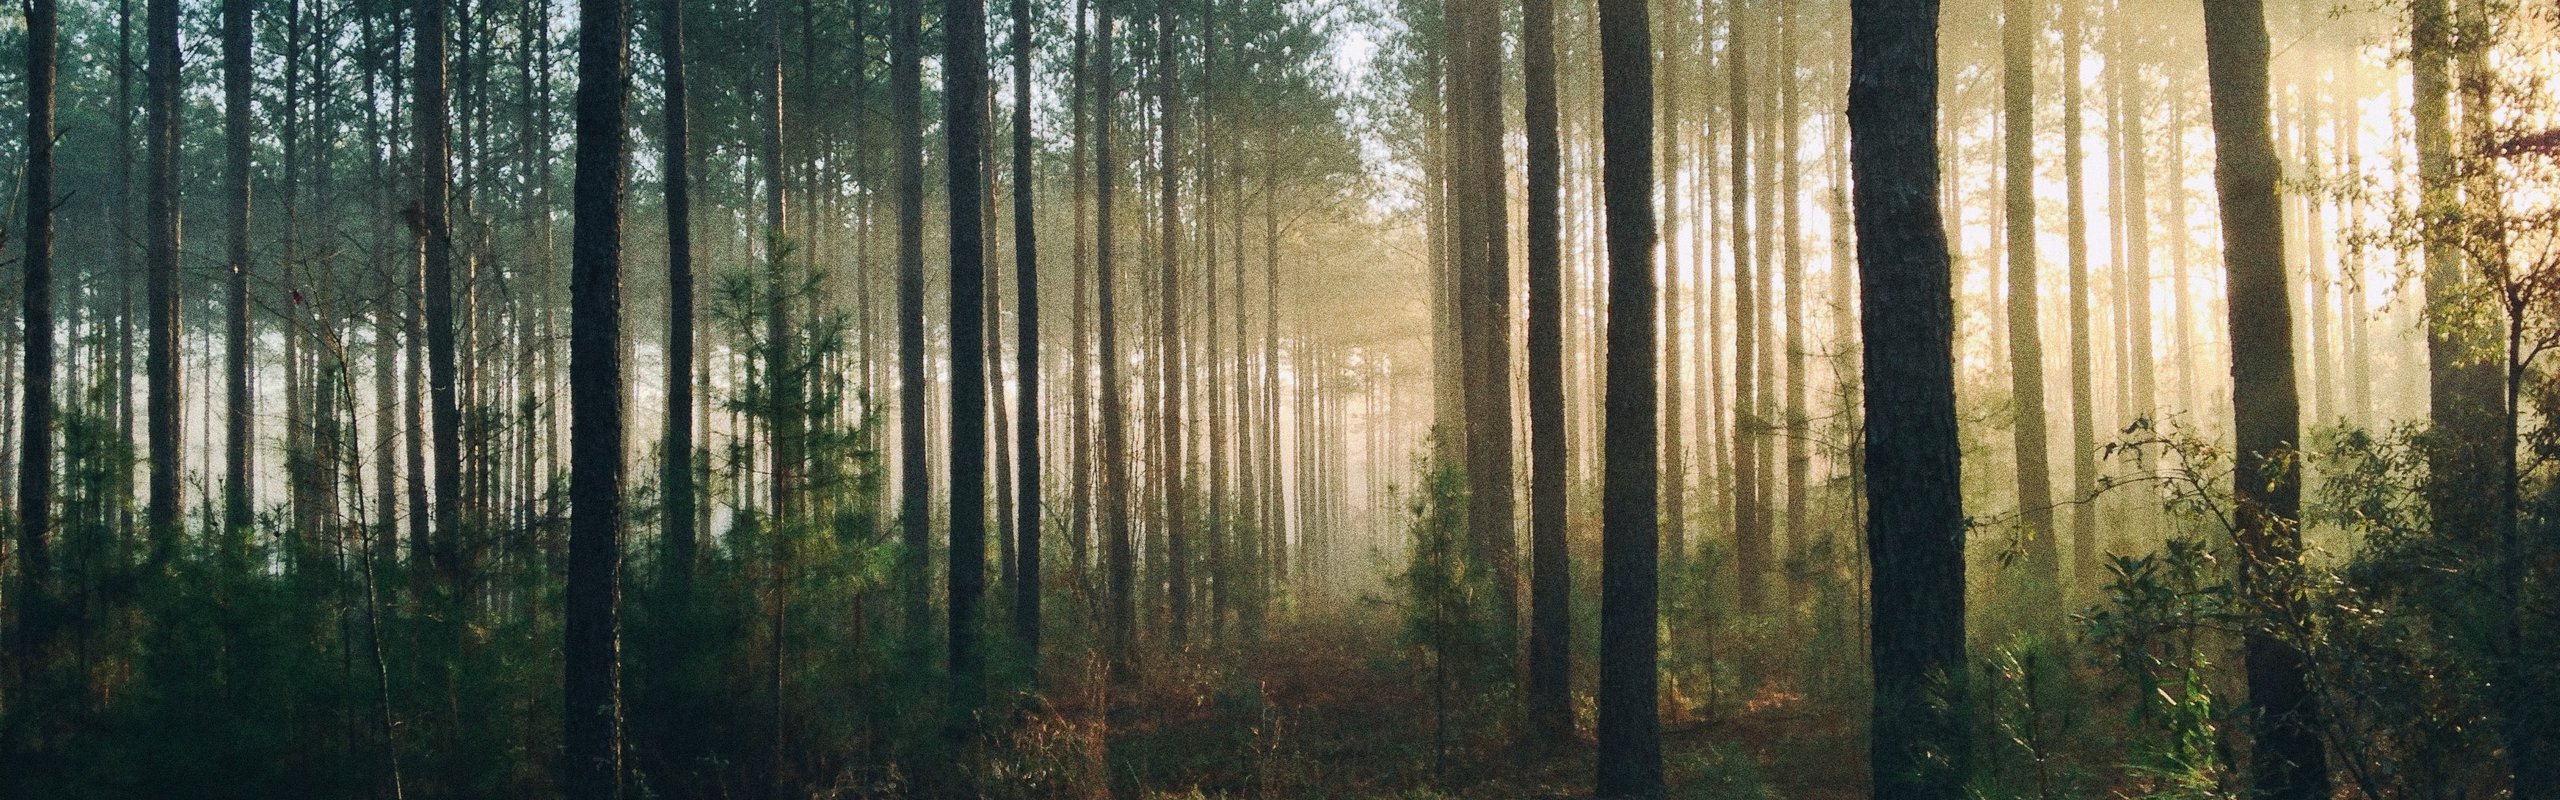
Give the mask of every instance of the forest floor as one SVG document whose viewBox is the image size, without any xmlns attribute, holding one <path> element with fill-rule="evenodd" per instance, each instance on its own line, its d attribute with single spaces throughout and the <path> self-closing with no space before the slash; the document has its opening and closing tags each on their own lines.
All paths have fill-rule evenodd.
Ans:
<svg viewBox="0 0 2560 800">
<path fill-rule="evenodd" d="M 1380 611 L 1356 611 L 1274 623 L 1262 642 L 1158 658 L 1136 689 L 1106 701 L 1096 670 L 1021 722 L 990 765 L 1027 794 L 1153 798 L 1564 798 L 1589 785 L 1593 748 L 1588 693 L 1577 694 L 1581 723 L 1574 741 L 1521 746 L 1512 741 L 1508 693 L 1470 703 L 1431 692 L 1433 681 L 1412 651 L 1397 644 L 1395 618 Z M 1663 750 L 1674 797 L 1823 799 L 1865 796 L 1864 748 L 1851 714 L 1824 713 L 1791 692 L 1772 686 L 1745 698 L 1666 709 Z"/>
</svg>

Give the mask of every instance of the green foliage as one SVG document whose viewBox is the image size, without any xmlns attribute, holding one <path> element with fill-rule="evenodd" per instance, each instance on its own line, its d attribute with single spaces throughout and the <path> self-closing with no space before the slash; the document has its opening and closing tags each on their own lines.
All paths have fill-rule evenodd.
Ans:
<svg viewBox="0 0 2560 800">
<path fill-rule="evenodd" d="M 1492 740 L 1509 717 L 1512 663 L 1503 632 L 1513 624 L 1499 617 L 1492 565 L 1479 563 L 1466 539 L 1466 483 L 1459 469 L 1419 456 L 1417 490 L 1411 499 L 1410 554 L 1406 569 L 1395 581 L 1402 592 L 1404 622 L 1400 639 L 1427 680 L 1432 705 L 1434 772 L 1442 771 L 1451 746 L 1453 730 Z"/>
</svg>

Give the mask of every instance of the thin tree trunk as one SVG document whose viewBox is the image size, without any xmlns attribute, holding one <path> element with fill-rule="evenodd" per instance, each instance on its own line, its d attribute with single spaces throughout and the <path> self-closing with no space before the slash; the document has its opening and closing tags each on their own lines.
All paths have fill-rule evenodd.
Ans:
<svg viewBox="0 0 2560 800">
<path fill-rule="evenodd" d="M 689 88 L 686 72 L 683 0 L 661 0 L 659 25 L 664 124 L 661 167 L 667 228 L 668 321 L 666 344 L 666 425 L 662 443 L 666 576 L 671 587 L 681 596 L 691 585 L 697 553 L 697 500 L 694 479 L 694 413 L 695 313 L 691 211 Z"/>
<path fill-rule="evenodd" d="M 921 75 L 922 0 L 893 0 L 891 90 L 896 129 L 895 164 L 899 226 L 897 244 L 899 315 L 900 415 L 899 458 L 901 526 L 904 551 L 905 609 L 912 665 L 920 666 L 929 649 L 931 552 L 929 451 L 927 420 L 923 253 L 923 107 Z"/>
<path fill-rule="evenodd" d="M 1556 76 L 1555 11 L 1551 0 L 1524 0 L 1522 48 L 1526 87 L 1525 115 L 1526 161 L 1527 358 L 1531 532 L 1531 624 L 1529 629 L 1527 699 L 1531 741 L 1559 742 L 1572 733 L 1570 597 L 1565 438 L 1562 338 L 1561 184 Z"/>
<path fill-rule="evenodd" d="M 1032 162 L 1031 94 L 1032 34 L 1028 0 L 1012 0 L 1010 8 L 1014 54 L 1014 86 L 1012 171 L 1013 239 L 1017 285 L 1017 319 L 1019 342 L 1017 348 L 1018 412 L 1015 533 L 1017 537 L 1013 623 L 1015 636 L 1024 649 L 1027 667 L 1037 687 L 1040 645 L 1042 483 L 1041 452 L 1040 356 L 1037 245 Z"/>
<path fill-rule="evenodd" d="M 226 553 L 245 543 L 252 520 L 250 454 L 254 417 L 250 388 L 250 359 L 247 274 L 249 269 L 250 175 L 251 10 L 249 0 L 223 0 L 221 7 L 224 94 L 226 269 L 226 368 L 224 522 Z M 287 395 L 295 392 L 288 364 Z M 289 460 L 304 457 L 299 451 L 288 456 Z"/>
<path fill-rule="evenodd" d="M 1728 12 L 1728 82 L 1730 111 L 1731 223 L 1735 280 L 1735 339 L 1732 440 L 1736 591 L 1742 613 L 1755 615 L 1763 608 L 1770 536 L 1761 501 L 1759 453 L 1767 423 L 1759 414 L 1755 368 L 1758 349 L 1761 289 L 1754 277 L 1751 169 L 1751 102 L 1748 59 L 1752 42 L 1747 30 L 1747 0 L 1735 0 Z"/>
<path fill-rule="evenodd" d="M 1095 204 L 1095 269 L 1099 359 L 1102 496 L 1098 523 L 1106 540 L 1108 611 L 1104 624 L 1109 677 L 1115 686 L 1128 687 L 1136 681 L 1135 557 L 1129 513 L 1129 468 L 1120 369 L 1124 356 L 1119 346 L 1117 310 L 1118 277 L 1114 259 L 1115 229 L 1114 204 L 1115 176 L 1121 166 L 1112 157 L 1114 81 L 1117 65 L 1112 44 L 1111 0 L 1092 0 L 1096 28 L 1093 58 L 1096 71 L 1094 132 Z"/>
<path fill-rule="evenodd" d="M 2073 482 L 2071 536 L 2074 564 L 2095 564 L 2097 545 L 2097 463 L 2092 318 L 2083 137 L 2082 53 L 2085 34 L 2080 2 L 2063 2 L 2059 24 L 2062 29 L 2064 162 L 2070 336 Z M 2086 580 L 2076 585 L 2084 592 L 2098 588 Z M 2082 577 L 2094 577 L 2095 569 L 2074 569 Z"/>
<path fill-rule="evenodd" d="M 2003 120 L 2006 252 L 2009 296 L 2007 310 L 2018 508 L 2024 528 L 2026 581 L 2032 608 L 2053 609 L 2049 623 L 2059 626 L 2059 548 L 2055 541 L 2051 495 L 2042 338 L 2038 318 L 2039 285 L 2034 196 L 2034 45 L 2041 31 L 2031 0 L 2005 0 L 2003 19 Z"/>
</svg>

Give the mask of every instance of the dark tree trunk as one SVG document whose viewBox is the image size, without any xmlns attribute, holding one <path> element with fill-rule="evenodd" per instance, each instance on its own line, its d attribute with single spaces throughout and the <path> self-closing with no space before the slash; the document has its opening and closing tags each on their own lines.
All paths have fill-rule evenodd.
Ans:
<svg viewBox="0 0 2560 800">
<path fill-rule="evenodd" d="M 1752 48 L 1745 1 L 1736 0 L 1728 13 L 1728 88 L 1732 210 L 1735 327 L 1732 447 L 1736 591 L 1741 612 L 1755 614 L 1763 608 L 1770 542 L 1767 509 L 1760 503 L 1762 473 L 1758 458 L 1767 421 L 1760 416 L 1756 390 L 1756 370 L 1762 289 L 1753 278 L 1754 248 L 1749 217 L 1752 197 L 1751 104 L 1748 58 Z"/>
<path fill-rule="evenodd" d="M 625 408 L 620 283 L 620 255 L 628 134 L 625 122 L 630 78 L 628 60 L 629 0 L 579 0 L 579 81 L 576 93 L 574 207 L 572 264 L 570 532 L 564 643 L 564 790 L 572 800 L 601 800 L 620 797 L 621 754 L 618 622 L 623 523 Z"/>
<path fill-rule="evenodd" d="M 666 574 L 671 587 L 680 593 L 690 588 L 698 549 L 696 521 L 697 500 L 694 480 L 693 374 L 695 361 L 693 247 L 691 239 L 691 211 L 689 96 L 686 72 L 683 0 L 661 0 L 659 20 L 665 121 L 661 168 L 664 184 L 667 232 L 668 306 L 665 432 L 662 443 Z"/>
<path fill-rule="evenodd" d="M 1954 800 L 1965 796 L 1969 743 L 1964 717 L 1965 633 L 1964 535 L 1954 377 L 1954 307 L 1950 257 L 1939 207 L 1938 100 L 1938 5 L 1932 0 L 1853 0 L 1848 108 L 1864 359 L 1867 527 L 1871 590 L 1870 656 L 1874 682 L 1869 764 L 1875 799 Z"/>
<path fill-rule="evenodd" d="M 1564 424 L 1561 206 L 1554 6 L 1551 0 L 1524 0 L 1522 48 L 1526 87 L 1525 102 L 1526 154 L 1527 368 L 1529 431 L 1529 502 L 1531 514 L 1531 617 L 1528 641 L 1528 707 L 1531 739 L 1557 743 L 1572 733 L 1570 595 L 1566 477 L 1568 469 Z"/>
<path fill-rule="evenodd" d="M 181 457 L 179 355 L 180 308 L 177 287 L 179 247 L 179 151 L 180 77 L 179 10 L 177 0 L 148 0 L 146 4 L 146 121 L 147 133 L 146 268 L 148 275 L 147 422 L 150 457 L 148 497 L 149 562 L 157 568 L 175 556 L 180 534 L 179 461 Z"/>
<path fill-rule="evenodd" d="M 789 242 L 785 232 L 787 186 L 784 131 L 785 115 L 782 58 L 783 46 L 781 0 L 765 0 L 761 12 L 765 28 L 764 61 L 760 64 L 758 110 L 764 117 L 762 163 L 765 194 L 763 229 L 767 286 L 765 317 L 765 364 L 772 443 L 768 451 L 770 503 L 768 514 L 778 529 L 797 521 L 797 488 L 801 457 L 801 430 L 806 411 L 800 401 L 800 387 L 808 370 L 794 361 L 789 300 L 797 291 L 788 272 L 788 252 L 793 246 L 810 247 L 814 242 Z M 776 537 L 777 553 L 788 537 Z"/>
<path fill-rule="evenodd" d="M 2058 589 L 2059 557 L 2052 512 L 2042 341 L 2039 327 L 2034 182 L 2034 46 L 2040 30 L 2035 17 L 2037 5 L 2029 0 L 2005 0 L 2002 26 L 2003 56 L 2002 83 L 2007 284 L 2009 292 L 2007 311 L 2018 507 L 2025 529 L 2025 565 L 2029 607 L 2055 610 L 2048 622 L 2060 625 Z"/>
<path fill-rule="evenodd" d="M 1464 413 L 1462 463 L 1468 484 L 1468 536 L 1475 561 L 1492 572 L 1499 630 L 1494 633 L 1506 653 L 1513 650 L 1519 613 L 1514 525 L 1511 343 L 1508 304 L 1510 281 L 1507 251 L 1502 86 L 1502 14 L 1494 0 L 1461 0 L 1449 4 L 1451 41 L 1449 106 L 1452 126 L 1452 188 L 1457 211 L 1454 292 L 1458 313 Z"/>
<path fill-rule="evenodd" d="M 1135 557 L 1129 513 L 1129 470 L 1120 369 L 1123 357 L 1118 340 L 1116 296 L 1117 274 L 1114 262 L 1114 186 L 1118 167 L 1111 155 L 1115 71 L 1110 0 L 1095 0 L 1095 83 L 1094 152 L 1096 181 L 1095 266 L 1100 396 L 1100 458 L 1103 472 L 1099 524 L 1106 543 L 1108 609 L 1104 624 L 1109 675 L 1114 685 L 1132 685 L 1136 678 Z"/>
<path fill-rule="evenodd" d="M 1086 154 L 1094 124 L 1087 110 L 1091 76 L 1087 24 L 1090 0 L 1077 0 L 1073 49 L 1071 115 L 1073 128 L 1070 193 L 1074 198 L 1073 244 L 1074 292 L 1070 324 L 1073 331 L 1071 367 L 1073 392 L 1070 425 L 1073 429 L 1068 456 L 1070 475 L 1070 572 L 1076 588 L 1091 590 L 1089 567 L 1092 547 L 1094 458 L 1092 349 L 1089 299 L 1092 295 L 1087 232 L 1090 196 L 1085 190 L 1090 163 Z"/>
<path fill-rule="evenodd" d="M 906 620 L 914 665 L 920 665 L 929 648 L 931 569 L 930 490 L 924 307 L 923 214 L 924 210 L 922 56 L 922 0 L 892 0 L 891 91 L 896 130 L 895 177 L 897 188 L 898 237 L 896 241 L 900 386 L 900 522 L 905 564 L 903 568 Z"/>
<path fill-rule="evenodd" d="M 52 269 L 54 222 L 54 127 L 58 14 L 55 0 L 30 0 L 24 5 L 26 26 L 27 152 L 23 184 L 26 213 L 22 265 L 24 355 L 22 436 L 17 491 L 17 551 L 12 554 L 19 582 L 8 664 L 13 716 L 36 714 L 30 701 L 43 702 L 47 681 L 42 679 L 53 624 L 51 541 L 54 513 L 55 330 Z M 14 750 L 21 742 L 6 742 Z"/>
<path fill-rule="evenodd" d="M 246 541 L 252 521 L 250 454 L 254 417 L 249 381 L 251 357 L 248 329 L 248 291 L 250 203 L 251 8 L 249 0 L 223 0 L 221 7 L 225 143 L 226 331 L 225 476 L 223 506 L 223 528 L 228 552 Z M 296 391 L 289 377 L 286 390 L 289 395 Z M 288 459 L 303 457 L 297 452 Z"/>
<path fill-rule="evenodd" d="M 423 239 L 423 311 L 427 354 L 426 377 L 431 413 L 434 550 L 435 569 L 451 587 L 461 580 L 460 504 L 463 441 L 457 391 L 452 228 L 449 212 L 451 173 L 446 56 L 446 13 L 444 0 L 417 0 L 415 7 L 415 96 L 413 133 L 420 177 L 417 219 Z"/>
<path fill-rule="evenodd" d="M 1039 663 L 1041 567 L 1040 537 L 1042 510 L 1040 368 L 1038 277 L 1036 253 L 1037 221 L 1034 212 L 1034 175 L 1032 171 L 1031 84 L 1033 42 L 1028 0 L 1012 0 L 1010 9 L 1014 54 L 1013 76 L 1014 84 L 1012 175 L 1018 335 L 1017 357 L 1018 405 L 1015 548 L 1017 558 L 1013 624 L 1035 682 Z"/>
<path fill-rule="evenodd" d="M 1646 0 L 1601 0 L 1598 22 L 1600 31 L 1608 303 L 1603 495 L 1597 777 L 1594 791 L 1599 798 L 1660 798 L 1665 792 L 1658 724 L 1658 449 L 1657 301 L 1653 257 L 1656 235 L 1654 213 L 1652 50 Z"/>
<path fill-rule="evenodd" d="M 2269 37 L 2259 0 L 2206 0 L 2204 12 L 2219 211 L 2224 235 L 2233 384 L 2240 589 L 2244 596 L 2266 598 L 2279 618 L 2304 613 L 2288 599 L 2290 574 L 2298 568 L 2300 482 L 2291 457 L 2298 441 L 2298 406 L 2276 161 L 2269 125 Z M 2300 652 L 2262 629 L 2252 629 L 2242 640 L 2249 702 L 2259 714 L 2252 723 L 2251 785 L 2259 795 L 2280 800 L 2305 800 L 2330 796 L 2316 704 L 2307 682 Z"/>
<path fill-rule="evenodd" d="M 973 716 L 983 692 L 983 656 L 979 646 L 980 602 L 983 594 L 987 527 L 988 375 L 985 295 L 983 161 L 985 144 L 987 76 L 985 3 L 980 0 L 944 0 L 945 122 L 949 211 L 951 350 L 950 451 L 949 666 L 952 682 L 950 713 L 957 724 Z"/>
</svg>

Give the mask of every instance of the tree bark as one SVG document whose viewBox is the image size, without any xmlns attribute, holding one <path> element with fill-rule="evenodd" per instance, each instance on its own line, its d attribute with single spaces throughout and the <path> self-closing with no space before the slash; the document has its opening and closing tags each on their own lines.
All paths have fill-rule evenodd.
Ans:
<svg viewBox="0 0 2560 800">
<path fill-rule="evenodd" d="M 579 81 L 576 98 L 571 357 L 571 511 L 564 647 L 564 789 L 572 800 L 606 800 L 620 797 L 621 757 L 618 619 L 624 479 L 624 372 L 620 285 L 620 256 L 627 150 L 629 0 L 579 0 Z"/>
<path fill-rule="evenodd" d="M 452 226 L 450 216 L 451 165 L 446 53 L 446 12 L 444 0 L 416 0 L 413 144 L 420 172 L 418 219 L 423 239 L 423 309 L 433 458 L 432 471 L 435 570 L 451 587 L 461 580 L 460 512 L 462 484 L 462 432 L 457 389 Z"/>
<path fill-rule="evenodd" d="M 223 0 L 220 11 L 222 32 L 225 154 L 226 302 L 226 336 L 225 469 L 223 524 L 227 552 L 246 542 L 252 522 L 250 454 L 255 412 L 249 385 L 251 351 L 248 330 L 248 293 L 250 202 L 250 176 L 251 10 L 249 0 Z M 287 395 L 296 391 L 288 378 Z M 299 452 L 287 458 L 302 458 Z"/>
<path fill-rule="evenodd" d="M 18 582 L 9 660 L 12 716 L 36 716 L 33 705 L 44 702 L 48 681 L 43 679 L 53 626 L 51 543 L 54 514 L 55 331 L 53 279 L 55 102 L 58 14 L 56 0 L 27 0 L 25 11 L 27 156 L 23 176 L 25 227 L 22 257 L 23 388 L 17 494 L 17 550 L 13 555 Z"/>
<path fill-rule="evenodd" d="M 985 296 L 983 162 L 985 141 L 987 65 L 983 0 L 945 0 L 943 11 L 947 168 L 952 372 L 949 422 L 951 490 L 948 625 L 952 719 L 962 725 L 973 715 L 983 692 L 983 658 L 978 640 L 984 580 L 987 515 L 988 376 Z"/>
<path fill-rule="evenodd" d="M 1114 81 L 1117 64 L 1113 53 L 1111 0 L 1093 0 L 1096 31 L 1093 57 L 1096 74 L 1094 87 L 1095 267 L 1100 389 L 1099 430 L 1102 479 L 1099 525 L 1106 542 L 1108 608 L 1104 624 L 1109 677 L 1114 685 L 1127 688 L 1136 681 L 1135 557 L 1129 513 L 1129 467 L 1120 368 L 1125 356 L 1118 341 L 1114 198 L 1116 174 L 1120 167 L 1112 157 Z"/>
<path fill-rule="evenodd" d="M 177 285 L 180 232 L 179 135 L 181 50 L 178 0 L 146 0 L 146 106 L 147 150 L 146 253 L 148 323 L 146 365 L 148 389 L 147 422 L 150 459 L 148 495 L 149 564 L 156 568 L 174 559 L 181 534 L 179 470 L 181 455 L 179 353 L 180 308 Z"/>
<path fill-rule="evenodd" d="M 2059 553 L 2052 511 L 2042 339 L 2038 318 L 2039 286 L 2034 185 L 2034 45 L 2042 30 L 2036 20 L 2036 4 L 2028 0 L 2005 0 L 2002 27 L 2003 68 L 2002 73 L 2006 256 L 2009 297 L 2007 310 L 2018 509 L 2023 527 L 2028 607 L 2056 610 L 2034 624 L 2059 626 Z"/>
<path fill-rule="evenodd" d="M 1453 144 L 1452 190 L 1458 211 L 1454 285 L 1460 330 L 1465 416 L 1462 457 L 1469 489 L 1467 518 L 1473 558 L 1493 575 L 1501 651 L 1514 652 L 1519 616 L 1514 518 L 1511 342 L 1506 187 L 1503 149 L 1502 14 L 1494 0 L 1459 0 L 1449 3 L 1451 45 L 1449 101 Z"/>
<path fill-rule="evenodd" d="M 1527 345 L 1531 535 L 1531 621 L 1528 640 L 1527 701 L 1531 741 L 1557 742 L 1572 734 L 1570 596 L 1567 501 L 1562 339 L 1561 180 L 1556 69 L 1555 14 L 1552 0 L 1523 0 L 1523 61 L 1525 76 L 1526 181 Z"/>
<path fill-rule="evenodd" d="M 1852 59 L 1848 104 L 1864 350 L 1867 528 L 1871 589 L 1870 659 L 1875 683 L 1869 761 L 1874 798 L 1951 799 L 1964 797 L 1969 751 L 1966 711 L 1964 534 L 1954 382 L 1954 303 L 1949 251 L 1938 206 L 1938 6 L 1934 1 L 1853 0 Z"/>
<path fill-rule="evenodd" d="M 1654 272 L 1653 71 L 1647 0 L 1600 0 L 1599 13 L 1609 308 L 1605 401 L 1599 682 L 1597 705 L 1598 762 L 1595 795 L 1601 798 L 1660 798 L 1665 794 L 1658 724 L 1658 452 L 1657 283 Z"/>
<path fill-rule="evenodd" d="M 1012 169 L 1013 239 L 1017 286 L 1017 351 L 1018 409 L 1016 496 L 1016 575 L 1013 620 L 1015 636 L 1024 649 L 1027 666 L 1036 684 L 1040 645 L 1042 483 L 1040 437 L 1042 419 L 1036 219 L 1034 213 L 1034 174 L 1032 170 L 1031 83 L 1033 38 L 1028 0 L 1012 0 L 1010 6 L 1014 56 L 1013 72 L 1014 86 Z"/>
<path fill-rule="evenodd" d="M 2234 478 L 2238 503 L 2238 586 L 2243 596 L 2275 604 L 2266 610 L 2278 615 L 2299 615 L 2288 585 L 2300 554 L 2299 474 L 2292 463 L 2299 436 L 2291 314 L 2283 254 L 2283 222 L 2277 186 L 2278 165 L 2269 128 L 2269 38 L 2260 0 L 2205 0 L 2204 14 L 2219 212 L 2225 244 L 2237 462 Z M 2301 652 L 2260 627 L 2242 637 L 2248 699 L 2257 712 L 2250 729 L 2255 742 L 2248 771 L 2254 792 L 2278 800 L 2306 800 L 2330 796 L 2315 696 L 2307 683 Z"/>
<path fill-rule="evenodd" d="M 896 241 L 900 386 L 899 470 L 906 620 L 913 666 L 920 666 L 929 648 L 931 569 L 930 489 L 924 306 L 923 221 L 924 192 L 921 60 L 922 0 L 892 0 L 893 24 L 891 47 L 891 91 L 896 130 L 895 176 L 899 227 Z"/>
<path fill-rule="evenodd" d="M 2082 79 L 2084 28 L 2080 2 L 2061 3 L 2064 169 L 2070 334 L 2073 484 L 2072 495 L 2071 539 L 2074 565 L 2095 564 L 2097 545 L 2097 464 L 2092 319 L 2083 136 L 2084 118 Z M 2095 569 L 2075 568 L 2082 579 L 2077 588 L 2085 593 L 2094 590 Z"/>
<path fill-rule="evenodd" d="M 691 208 L 689 89 L 686 72 L 683 0 L 661 0 L 659 27 L 661 51 L 664 128 L 661 148 L 667 227 L 668 312 L 665 431 L 662 443 L 666 574 L 672 588 L 680 594 L 690 587 L 698 551 L 694 470 L 693 386 L 695 357 L 695 313 Z"/>
</svg>

